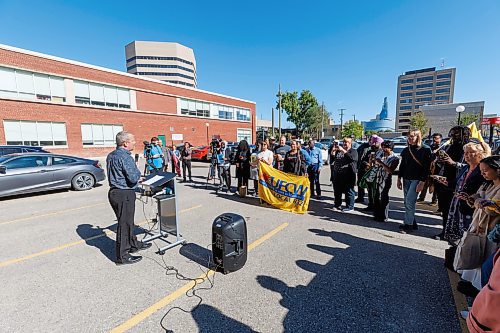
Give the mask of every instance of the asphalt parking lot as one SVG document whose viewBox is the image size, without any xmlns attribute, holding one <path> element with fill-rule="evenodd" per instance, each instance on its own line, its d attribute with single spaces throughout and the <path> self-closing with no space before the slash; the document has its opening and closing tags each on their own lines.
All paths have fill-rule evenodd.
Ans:
<svg viewBox="0 0 500 333">
<path fill-rule="evenodd" d="M 401 193 L 393 188 L 390 223 L 377 223 L 361 212 L 342 214 L 332 210 L 332 190 L 328 185 L 329 170 L 325 166 L 322 178 L 324 200 L 311 200 L 309 214 L 301 216 L 271 208 L 253 197 L 241 198 L 231 193 L 215 193 L 213 186 L 205 187 L 208 164 L 195 162 L 193 168 L 195 183 L 178 183 L 179 222 L 188 245 L 168 250 L 163 257 L 155 253 L 155 246 L 141 253 L 145 258 L 136 265 L 115 266 L 114 243 L 116 221 L 107 199 L 108 183 L 84 192 L 60 191 L 0 200 L 0 239 L 2 246 L 0 257 L 1 304 L 0 332 L 164 332 L 160 322 L 166 312 L 174 307 L 182 307 L 187 313 L 175 308 L 163 319 L 163 325 L 175 332 L 461 332 L 447 271 L 441 262 L 447 244 L 429 238 L 439 231 L 441 220 L 422 206 L 418 212 L 420 227 L 416 233 L 408 235 L 397 234 L 398 220 L 402 218 Z M 200 299 L 184 295 L 191 285 L 164 268 L 172 265 L 185 277 L 203 277 L 207 272 L 207 261 L 210 256 L 211 230 L 213 219 L 223 212 L 234 212 L 246 218 L 250 248 L 247 264 L 241 270 L 225 275 L 218 273 L 199 279 L 196 294 L 203 299 L 201 305 L 191 311 Z M 142 229 L 150 229 L 149 221 L 155 214 L 152 202 L 136 201 L 136 222 Z"/>
</svg>

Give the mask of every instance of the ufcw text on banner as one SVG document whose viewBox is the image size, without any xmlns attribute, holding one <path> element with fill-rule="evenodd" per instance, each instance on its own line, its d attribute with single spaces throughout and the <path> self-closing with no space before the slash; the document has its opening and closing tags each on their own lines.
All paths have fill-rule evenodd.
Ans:
<svg viewBox="0 0 500 333">
<path fill-rule="evenodd" d="M 258 186 L 259 197 L 263 200 L 277 208 L 295 213 L 304 214 L 308 209 L 310 194 L 310 183 L 307 177 L 290 174 L 277 170 L 264 163 L 259 163 L 259 188 Z"/>
</svg>

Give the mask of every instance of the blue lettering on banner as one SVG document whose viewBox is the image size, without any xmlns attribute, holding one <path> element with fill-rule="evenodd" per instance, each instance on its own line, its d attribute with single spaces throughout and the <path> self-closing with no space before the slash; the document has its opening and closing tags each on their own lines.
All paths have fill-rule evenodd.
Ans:
<svg viewBox="0 0 500 333">
<path fill-rule="evenodd" d="M 262 179 L 259 179 L 259 183 L 264 186 L 278 194 L 294 199 L 305 200 L 305 195 L 308 191 L 308 187 L 304 187 L 303 185 L 298 185 L 294 183 L 290 183 L 280 179 L 276 179 L 274 176 L 270 177 L 268 182 Z"/>
</svg>

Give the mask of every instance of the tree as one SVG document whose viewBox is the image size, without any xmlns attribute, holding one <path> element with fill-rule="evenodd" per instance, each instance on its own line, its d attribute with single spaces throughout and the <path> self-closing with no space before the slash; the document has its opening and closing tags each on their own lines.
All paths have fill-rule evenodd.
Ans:
<svg viewBox="0 0 500 333">
<path fill-rule="evenodd" d="M 321 138 L 321 130 L 328 126 L 329 122 L 330 115 L 327 111 L 325 107 L 317 105 L 310 108 L 305 115 L 306 131 L 314 137 Z"/>
<path fill-rule="evenodd" d="M 479 120 L 479 114 L 469 113 L 462 112 L 462 113 L 460 116 L 460 121 L 459 125 L 467 126 L 474 122 L 476 122 L 476 126 L 478 125 L 477 122 L 478 118 Z"/>
<path fill-rule="evenodd" d="M 350 120 L 345 123 L 344 123 L 342 131 L 342 137 L 348 137 L 352 135 L 356 138 L 361 138 L 363 134 L 363 127 L 361 123 L 358 121 Z"/>
<path fill-rule="evenodd" d="M 303 90 L 299 97 L 297 92 L 286 92 L 282 94 L 281 103 L 281 107 L 288 114 L 287 121 L 291 122 L 296 126 L 297 134 L 299 135 L 310 126 L 311 122 L 311 109 L 318 106 L 317 99 L 313 96 L 311 92 L 307 90 Z M 277 102 L 277 107 L 279 107 L 279 98 Z"/>
<path fill-rule="evenodd" d="M 366 131 L 365 132 L 365 136 L 368 136 L 366 137 L 373 135 L 373 134 L 377 134 L 379 132 L 375 130 L 368 130 Z"/>
<path fill-rule="evenodd" d="M 410 125 L 412 129 L 419 129 L 423 136 L 427 131 L 427 123 L 428 121 L 423 113 L 424 112 L 416 112 L 410 119 Z"/>
</svg>

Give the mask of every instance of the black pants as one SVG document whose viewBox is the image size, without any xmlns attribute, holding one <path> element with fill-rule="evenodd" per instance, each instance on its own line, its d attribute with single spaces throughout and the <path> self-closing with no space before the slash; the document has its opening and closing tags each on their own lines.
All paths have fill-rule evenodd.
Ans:
<svg viewBox="0 0 500 333">
<path fill-rule="evenodd" d="M 378 221 L 387 221 L 388 217 L 389 191 L 392 185 L 392 178 L 388 178 L 381 193 L 376 185 L 374 196 L 374 219 Z"/>
<path fill-rule="evenodd" d="M 191 160 L 183 160 L 182 162 L 183 176 L 183 180 L 186 181 L 186 168 L 187 168 L 190 182 L 192 180 L 191 167 Z"/>
<path fill-rule="evenodd" d="M 364 201 L 365 191 L 365 189 L 359 186 L 357 186 L 357 191 L 358 189 L 357 196 L 357 200 L 360 201 Z M 358 171 L 357 177 L 358 181 L 361 180 L 361 179 L 365 173 L 365 171 Z"/>
<path fill-rule="evenodd" d="M 310 181 L 311 191 L 311 195 L 314 195 L 315 193 L 319 196 L 321 196 L 321 189 L 319 179 L 319 171 L 317 167 L 309 166 L 307 171 L 308 173 L 308 177 Z"/>
<path fill-rule="evenodd" d="M 343 173 L 345 174 L 335 175 L 333 184 L 334 190 L 334 206 L 340 208 L 342 203 L 342 195 L 345 195 L 345 200 L 346 208 L 353 209 L 354 207 L 355 193 L 354 189 L 355 183 L 355 173 L 347 174 Z"/>
<path fill-rule="evenodd" d="M 439 188 L 438 199 L 440 209 L 442 213 L 442 229 L 441 234 L 444 234 L 444 232 L 446 225 L 449 211 L 453 197 L 454 194 L 453 191 L 446 186 L 440 184 Z"/>
<path fill-rule="evenodd" d="M 111 189 L 108 193 L 108 199 L 118 221 L 118 225 L 116 235 L 116 252 L 117 262 L 121 262 L 130 256 L 129 250 L 141 248 L 142 244 L 138 242 L 134 232 L 135 224 L 134 226 L 135 203 L 136 196 L 134 190 Z"/>
<path fill-rule="evenodd" d="M 243 169 L 247 167 L 243 166 L 243 167 L 240 166 L 236 171 L 238 177 L 238 181 L 237 185 L 238 189 L 242 186 L 246 186 L 248 189 L 249 170 Z"/>
<path fill-rule="evenodd" d="M 377 185 L 373 182 L 372 183 L 368 183 L 367 189 L 368 195 L 368 207 L 366 208 L 373 208 L 374 206 L 374 196 Z"/>
</svg>

